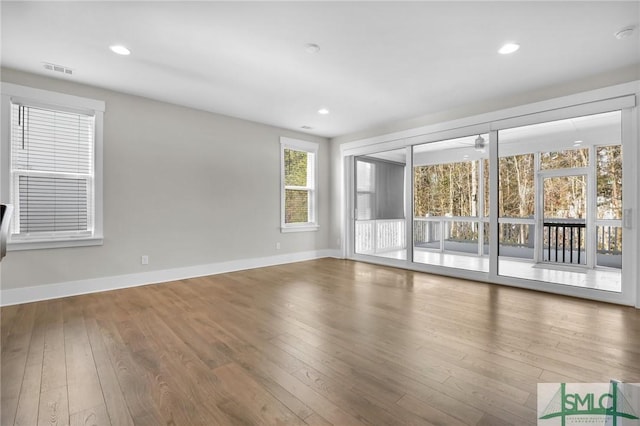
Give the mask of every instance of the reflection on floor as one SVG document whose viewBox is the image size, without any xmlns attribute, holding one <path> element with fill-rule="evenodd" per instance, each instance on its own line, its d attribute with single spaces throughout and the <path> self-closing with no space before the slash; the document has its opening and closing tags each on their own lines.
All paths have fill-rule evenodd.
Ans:
<svg viewBox="0 0 640 426">
<path fill-rule="evenodd" d="M 579 287 L 590 288 L 601 290 L 617 292 L 621 292 L 622 286 L 621 269 L 606 268 L 588 269 L 562 270 L 544 265 L 518 260 L 505 260 L 499 259 L 498 269 L 500 275 L 555 283 Z"/>
<path fill-rule="evenodd" d="M 576 267 L 570 270 L 557 268 L 552 265 L 537 264 L 527 260 L 508 258 L 499 258 L 498 265 L 499 274 L 503 276 L 527 279 L 601 290 L 617 292 L 621 292 L 621 270 L 612 268 L 585 269 Z M 414 248 L 414 262 L 420 263 L 489 273 L 489 260 L 487 256 L 481 257 L 463 254 L 442 253 Z M 375 256 L 397 259 L 406 260 L 406 251 L 402 250 L 379 253 Z"/>
</svg>

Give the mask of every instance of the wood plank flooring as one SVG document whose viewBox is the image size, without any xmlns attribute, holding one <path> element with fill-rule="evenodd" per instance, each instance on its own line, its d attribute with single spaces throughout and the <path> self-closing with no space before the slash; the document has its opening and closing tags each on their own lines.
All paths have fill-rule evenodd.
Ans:
<svg viewBox="0 0 640 426">
<path fill-rule="evenodd" d="M 1 425 L 255 425 L 270 424 L 293 425 L 424 425 L 524 425 L 536 423 L 536 387 L 538 382 L 607 382 L 610 378 L 640 383 L 640 311 L 636 309 L 336 259 L 319 260 L 1 308 Z"/>
</svg>

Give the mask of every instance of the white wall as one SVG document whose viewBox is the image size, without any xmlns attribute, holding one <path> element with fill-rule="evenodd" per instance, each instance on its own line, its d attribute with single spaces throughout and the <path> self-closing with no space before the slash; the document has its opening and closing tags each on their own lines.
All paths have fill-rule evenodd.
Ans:
<svg viewBox="0 0 640 426">
<path fill-rule="evenodd" d="M 106 101 L 104 132 L 104 246 L 10 252 L 2 262 L 1 283 L 3 290 L 75 282 L 81 287 L 83 280 L 274 256 L 327 249 L 329 229 L 329 181 L 330 161 L 328 140 L 255 123 L 60 80 L 2 69 L 1 81 Z M 280 136 L 319 142 L 319 231 L 281 234 L 280 229 Z M 150 265 L 140 265 L 140 255 L 150 256 Z M 276 242 L 281 242 L 281 249 L 276 251 Z"/>
</svg>

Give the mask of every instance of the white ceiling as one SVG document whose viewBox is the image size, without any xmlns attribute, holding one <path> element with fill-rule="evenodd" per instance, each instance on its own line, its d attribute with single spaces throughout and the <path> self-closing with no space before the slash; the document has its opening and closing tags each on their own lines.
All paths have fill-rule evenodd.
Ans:
<svg viewBox="0 0 640 426">
<path fill-rule="evenodd" d="M 384 124 L 547 87 L 640 64 L 640 44 L 637 29 L 631 38 L 617 40 L 613 33 L 626 26 L 640 23 L 640 2 L 591 1 L 587 2 L 251 2 L 132 2 L 2 2 L 2 66 L 84 83 L 304 132 L 300 126 L 311 126 L 309 133 L 330 137 L 352 133 Z M 516 41 L 523 47 L 513 55 L 503 56 L 496 52 L 505 41 Z M 44 70 L 43 61 L 73 68 L 73 77 Z M 118 43 L 126 45 L 133 53 L 127 57 L 114 55 L 107 46 Z M 321 49 L 316 55 L 304 50 L 307 43 L 317 43 Z M 323 106 L 332 112 L 324 116 L 316 113 Z"/>
</svg>

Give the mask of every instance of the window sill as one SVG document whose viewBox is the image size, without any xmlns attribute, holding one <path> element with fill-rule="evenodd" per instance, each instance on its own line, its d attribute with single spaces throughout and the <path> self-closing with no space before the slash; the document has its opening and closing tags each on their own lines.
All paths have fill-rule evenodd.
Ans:
<svg viewBox="0 0 640 426">
<path fill-rule="evenodd" d="M 281 233 L 300 232 L 311 232 L 318 231 L 320 226 L 312 224 L 308 225 L 286 226 L 282 226 L 281 229 Z"/>
<path fill-rule="evenodd" d="M 91 237 L 89 238 L 68 239 L 62 240 L 34 240 L 12 241 L 7 243 L 7 251 L 17 251 L 43 249 L 62 248 L 76 247 L 93 246 L 103 245 L 103 237 Z"/>
</svg>

